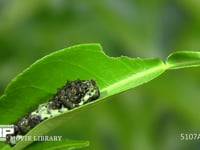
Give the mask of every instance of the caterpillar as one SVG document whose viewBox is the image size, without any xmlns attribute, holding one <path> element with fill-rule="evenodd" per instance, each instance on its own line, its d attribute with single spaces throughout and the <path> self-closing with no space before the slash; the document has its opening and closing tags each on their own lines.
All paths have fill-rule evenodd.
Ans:
<svg viewBox="0 0 200 150">
<path fill-rule="evenodd" d="M 53 97 L 48 100 L 48 102 L 41 104 L 33 111 L 21 118 L 16 122 L 14 124 L 14 133 L 9 135 L 7 135 L 6 139 L 7 143 L 11 146 L 15 146 L 16 142 L 12 136 L 22 136 L 26 134 L 33 128 L 41 122 L 45 120 L 59 115 L 72 109 L 87 103 L 94 100 L 98 99 L 100 95 L 100 93 L 95 81 L 93 80 L 82 80 L 78 79 L 78 80 L 71 81 L 67 81 L 67 83 L 62 87 L 58 89 L 57 88 L 57 93 L 53 95 Z"/>
</svg>

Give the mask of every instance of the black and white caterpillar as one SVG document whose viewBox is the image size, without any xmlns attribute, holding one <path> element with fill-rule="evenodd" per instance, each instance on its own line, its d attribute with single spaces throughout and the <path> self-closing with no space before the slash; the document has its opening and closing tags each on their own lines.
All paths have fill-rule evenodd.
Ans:
<svg viewBox="0 0 200 150">
<path fill-rule="evenodd" d="M 14 140 L 13 136 L 17 136 L 19 137 L 24 135 L 41 122 L 47 119 L 57 116 L 74 108 L 99 98 L 100 94 L 99 90 L 94 80 L 78 80 L 80 79 L 73 81 L 67 81 L 66 85 L 58 89 L 56 94 L 47 102 L 39 105 L 38 108 L 25 116 L 21 118 L 15 123 L 14 124 L 14 134 L 10 135 L 7 135 L 7 143 L 12 146 L 16 145 L 16 140 Z"/>
</svg>

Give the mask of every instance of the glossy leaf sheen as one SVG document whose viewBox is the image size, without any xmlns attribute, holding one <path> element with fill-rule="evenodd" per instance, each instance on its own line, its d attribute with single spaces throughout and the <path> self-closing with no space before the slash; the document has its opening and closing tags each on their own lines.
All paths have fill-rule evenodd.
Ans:
<svg viewBox="0 0 200 150">
<path fill-rule="evenodd" d="M 179 52 L 172 53 L 167 59 L 166 63 L 167 69 L 176 69 L 190 67 L 196 67 L 200 66 L 200 52 L 194 51 L 177 51 Z"/>
</svg>

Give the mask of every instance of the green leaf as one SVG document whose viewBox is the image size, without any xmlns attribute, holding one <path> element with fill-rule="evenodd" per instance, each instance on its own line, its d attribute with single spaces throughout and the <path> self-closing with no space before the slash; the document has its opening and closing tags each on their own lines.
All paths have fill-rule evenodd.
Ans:
<svg viewBox="0 0 200 150">
<path fill-rule="evenodd" d="M 105 55 L 99 44 L 83 44 L 76 46 L 70 47 L 53 53 L 44 57 L 33 64 L 9 83 L 4 93 L 0 99 L 0 114 L 5 114 L 0 116 L 0 124 L 10 124 L 18 120 L 22 116 L 35 109 L 39 104 L 47 101 L 56 91 L 56 89 L 64 85 L 67 80 L 86 79 L 95 79 L 100 90 L 100 98 L 90 103 L 86 104 L 55 117 L 44 121 L 31 130 L 26 136 L 40 135 L 44 135 L 59 125 L 67 122 L 75 114 L 104 100 L 108 97 L 114 95 L 150 81 L 158 76 L 168 69 L 172 69 L 197 66 L 200 64 L 199 57 L 199 52 L 179 52 L 171 54 L 167 59 L 166 66 L 159 58 L 149 59 L 131 58 L 124 56 L 115 58 Z M 20 141 L 13 149 L 22 149 L 31 144 L 31 142 Z"/>
<path fill-rule="evenodd" d="M 164 65 L 160 59 L 151 59 L 143 60 L 139 58 L 133 59 L 126 57 L 113 58 L 105 55 L 98 44 L 85 44 L 83 45 L 75 46 L 55 52 L 41 59 L 32 65 L 27 69 L 10 82 L 0 100 L 0 113 L 5 114 L 2 116 L 0 116 L 0 123 L 11 123 L 31 110 L 32 110 L 38 106 L 38 104 L 46 102 L 56 91 L 56 89 L 60 87 L 65 84 L 67 80 L 76 80 L 77 78 L 84 79 L 95 79 L 98 85 L 102 94 L 101 99 L 112 95 L 129 89 L 141 84 L 149 81 L 161 74 L 164 70 Z"/>
<path fill-rule="evenodd" d="M 173 53 L 167 57 L 166 63 L 167 69 L 176 69 L 190 67 L 196 67 L 200 66 L 200 52 L 192 51 L 180 51 Z"/>
<path fill-rule="evenodd" d="M 83 148 L 89 146 L 89 142 L 87 141 L 81 141 L 65 139 L 60 141 L 55 141 L 37 142 L 30 144 L 27 148 L 26 146 L 26 150 L 34 150 L 38 149 L 43 150 L 54 150 L 63 149 L 67 150 Z M 13 149 L 9 146 L 8 145 L 4 146 L 2 150 L 11 150 Z M 14 149 L 16 149 L 15 147 Z"/>
<path fill-rule="evenodd" d="M 159 59 L 148 59 L 144 60 L 139 58 L 133 59 L 123 56 L 118 58 L 114 58 L 106 56 L 98 44 L 85 44 L 64 49 L 51 54 L 39 60 L 11 81 L 0 100 L 0 113 L 5 114 L 0 116 L 0 124 L 9 124 L 15 121 L 22 116 L 26 114 L 38 106 L 38 104 L 46 102 L 56 91 L 57 88 L 65 84 L 67 80 L 74 80 L 78 78 L 83 79 L 94 79 L 99 87 L 101 94 L 99 101 L 107 97 L 129 89 L 149 81 L 161 74 L 164 70 L 164 63 Z M 41 135 L 48 132 L 60 124 L 71 118 L 74 113 L 83 108 L 87 108 L 91 103 L 90 103 L 59 116 L 43 122 L 32 130 L 29 134 L 36 135 Z M 26 146 L 20 142 L 15 147 L 20 147 Z"/>
<path fill-rule="evenodd" d="M 28 150 L 34 150 L 38 149 L 39 150 L 39 149 L 44 150 L 62 150 L 60 149 L 70 150 L 74 149 L 83 148 L 89 146 L 89 142 L 87 141 L 82 141 L 66 140 L 61 140 L 63 141 L 51 142 L 36 142 L 30 145 L 25 149 Z"/>
</svg>

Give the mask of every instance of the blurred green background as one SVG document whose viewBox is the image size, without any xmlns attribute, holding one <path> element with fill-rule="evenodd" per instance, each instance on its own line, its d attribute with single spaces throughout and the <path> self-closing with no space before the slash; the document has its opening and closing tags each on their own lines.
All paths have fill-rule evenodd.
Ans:
<svg viewBox="0 0 200 150">
<path fill-rule="evenodd" d="M 200 2 L 197 0 L 111 0 L 103 0 L 99 1 L 89 0 L 80 1 L 76 0 L 71 1 L 63 0 L 27 0 L 29 1 L 0 0 L 0 94 L 2 94 L 7 83 L 20 72 L 36 60 L 51 52 L 73 45 L 83 43 L 101 43 L 106 53 L 111 56 L 115 56 L 126 55 L 132 57 L 140 57 L 144 58 L 155 57 L 166 58 L 168 54 L 176 50 L 200 50 Z M 180 140 L 180 133 L 200 133 L 200 102 L 199 98 L 200 80 L 199 76 L 200 72 L 199 68 L 192 68 L 188 69 L 170 71 L 149 83 L 123 93 L 112 97 L 106 101 L 78 115 L 69 122 L 53 132 L 58 135 L 62 135 L 67 138 L 76 139 L 90 140 L 91 144 L 86 150 L 189 150 L 195 150 L 200 149 L 200 140 L 184 141 Z"/>
</svg>

